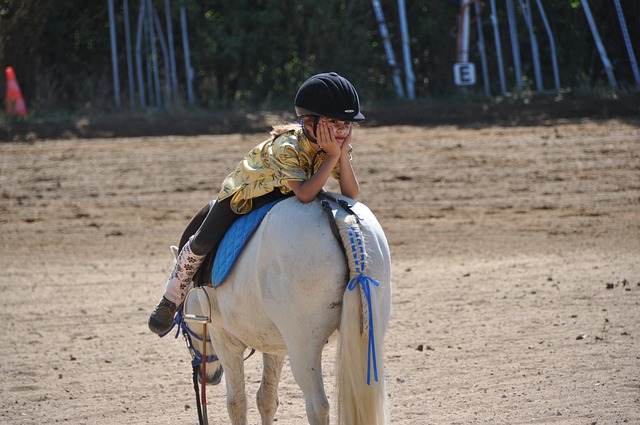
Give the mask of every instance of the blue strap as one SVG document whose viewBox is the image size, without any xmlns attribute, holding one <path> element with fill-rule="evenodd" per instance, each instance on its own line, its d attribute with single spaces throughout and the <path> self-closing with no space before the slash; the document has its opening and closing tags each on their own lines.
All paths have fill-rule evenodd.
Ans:
<svg viewBox="0 0 640 425">
<path fill-rule="evenodd" d="M 187 333 L 192 337 L 199 341 L 203 341 L 203 338 L 201 337 L 191 330 L 185 322 L 183 322 L 182 327 L 182 331 Z M 206 342 L 211 342 L 211 339 L 208 338 Z"/>
<path fill-rule="evenodd" d="M 197 366 L 202 364 L 202 354 L 190 342 L 189 338 L 193 337 L 199 341 L 203 341 L 203 338 L 194 333 L 188 326 L 188 325 L 184 320 L 181 307 L 176 312 L 171 328 L 169 330 L 158 336 L 162 337 L 166 336 L 176 325 L 178 328 L 174 337 L 176 339 L 180 336 L 180 330 L 187 341 L 187 347 L 192 355 L 192 366 Z M 217 355 L 208 355 L 205 362 L 210 363 L 218 360 Z M 206 342 L 212 342 L 208 338 Z"/>
<path fill-rule="evenodd" d="M 369 310 L 369 327 L 368 350 L 368 355 L 367 384 L 370 385 L 371 367 L 373 367 L 375 381 L 378 382 L 377 364 L 376 355 L 375 344 L 374 325 L 372 311 L 372 306 L 370 288 L 370 283 L 377 287 L 379 283 L 370 277 L 360 274 L 352 279 L 347 288 L 352 291 L 356 289 L 358 282 L 365 295 Z"/>
<path fill-rule="evenodd" d="M 367 384 L 370 385 L 371 377 L 371 369 L 373 366 L 374 378 L 378 383 L 377 360 L 375 345 L 375 338 L 374 325 L 372 311 L 371 290 L 370 283 L 377 287 L 380 283 L 368 276 L 364 275 L 364 271 L 366 263 L 366 257 L 362 238 L 356 225 L 351 225 L 348 231 L 351 249 L 355 264 L 355 271 L 359 273 L 357 276 L 351 279 L 348 285 L 349 291 L 354 291 L 359 283 L 367 301 L 369 313 L 369 328 L 368 349 L 367 372 Z"/>
<path fill-rule="evenodd" d="M 202 355 L 199 351 L 192 347 L 193 353 L 192 366 L 198 366 L 202 364 Z M 211 363 L 220 359 L 215 355 L 208 355 L 206 358 L 206 363 Z"/>
</svg>

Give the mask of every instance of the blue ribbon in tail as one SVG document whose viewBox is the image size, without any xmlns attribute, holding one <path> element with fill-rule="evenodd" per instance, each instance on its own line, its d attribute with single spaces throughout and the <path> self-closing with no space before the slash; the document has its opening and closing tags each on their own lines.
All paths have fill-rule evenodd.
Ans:
<svg viewBox="0 0 640 425">
<path fill-rule="evenodd" d="M 373 367 L 375 381 L 378 382 L 377 364 L 376 355 L 375 342 L 374 327 L 372 311 L 372 306 L 370 288 L 369 284 L 373 284 L 375 286 L 379 286 L 379 283 L 370 277 L 361 274 L 351 280 L 347 288 L 352 291 L 356 289 L 358 282 L 365 295 L 369 310 L 369 327 L 368 350 L 368 355 L 367 384 L 370 385 L 371 367 Z"/>
<path fill-rule="evenodd" d="M 379 283 L 370 277 L 363 274 L 365 269 L 366 259 L 365 252 L 362 239 L 358 230 L 357 226 L 351 225 L 348 232 L 351 245 L 351 249 L 355 264 L 355 270 L 359 275 L 351 279 L 347 287 L 351 291 L 355 290 L 359 282 L 367 301 L 369 312 L 369 326 L 368 349 L 367 372 L 367 384 L 370 385 L 371 377 L 371 369 L 373 366 L 374 378 L 378 383 L 377 360 L 375 345 L 375 336 L 372 309 L 371 292 L 370 283 L 377 287 Z"/>
</svg>

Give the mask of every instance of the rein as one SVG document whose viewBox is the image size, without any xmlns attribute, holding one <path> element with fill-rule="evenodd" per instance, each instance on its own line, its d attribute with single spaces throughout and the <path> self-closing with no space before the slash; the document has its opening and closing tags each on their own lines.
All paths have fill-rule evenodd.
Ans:
<svg viewBox="0 0 640 425">
<path fill-rule="evenodd" d="M 333 210 L 331 206 L 331 202 L 339 206 L 349 215 L 355 217 L 357 223 L 361 224 L 361 219 L 352 209 L 348 202 L 342 199 L 338 199 L 330 195 L 326 192 L 320 192 L 317 196 L 320 200 L 321 206 L 323 210 L 328 216 L 330 228 L 341 249 L 346 257 L 347 252 L 340 234 L 340 231 L 337 225 L 335 215 L 333 214 Z"/>
<path fill-rule="evenodd" d="M 182 331 L 183 338 L 192 357 L 192 366 L 198 366 L 202 364 L 202 353 L 194 347 L 191 338 L 194 338 L 198 341 L 203 341 L 203 338 L 198 335 L 189 328 L 188 324 L 183 317 L 182 309 L 179 309 L 174 317 L 174 321 L 171 328 L 165 333 L 160 335 L 161 338 L 170 333 L 175 326 L 179 326 L 174 338 L 177 339 Z M 218 355 L 206 355 L 206 363 L 211 363 L 219 360 Z M 250 348 L 250 352 L 244 359 L 244 361 L 248 360 L 256 351 L 254 348 Z M 211 339 L 207 338 L 206 342 L 211 343 Z"/>
<path fill-rule="evenodd" d="M 177 339 L 180 333 L 180 329 L 182 331 L 183 338 L 192 357 L 192 366 L 198 366 L 202 364 L 203 357 L 202 353 L 195 348 L 192 342 L 192 338 L 193 338 L 204 343 L 211 343 L 210 337 L 205 341 L 189 328 L 188 324 L 183 317 L 182 309 L 179 309 L 173 321 L 178 323 L 179 329 L 176 333 L 175 338 Z M 217 355 L 207 355 L 205 360 L 208 364 L 219 360 Z"/>
<path fill-rule="evenodd" d="M 326 192 L 321 192 L 316 196 L 321 199 L 321 203 L 324 209 L 324 205 L 330 206 L 328 202 L 333 202 L 341 207 L 347 214 L 355 217 L 358 224 L 360 224 L 363 219 L 358 216 L 353 210 L 351 205 L 344 199 L 338 199 Z M 332 220 L 335 224 L 335 218 L 332 214 Z"/>
</svg>

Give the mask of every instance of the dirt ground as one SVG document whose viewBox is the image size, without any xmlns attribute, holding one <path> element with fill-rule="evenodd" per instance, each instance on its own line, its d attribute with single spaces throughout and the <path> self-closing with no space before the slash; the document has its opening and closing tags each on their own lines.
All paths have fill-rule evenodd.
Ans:
<svg viewBox="0 0 640 425">
<path fill-rule="evenodd" d="M 394 300 L 385 358 L 393 424 L 640 424 L 640 121 L 566 119 L 525 126 L 363 126 L 355 131 L 355 165 L 362 187 L 361 201 L 369 206 L 383 225 L 392 249 Z M 0 424 L 72 423 L 77 424 L 116 424 L 197 423 L 189 357 L 182 341 L 152 335 L 145 326 L 148 314 L 160 297 L 172 263 L 171 251 L 190 215 L 216 194 L 220 181 L 246 151 L 265 138 L 260 134 L 40 140 L 0 144 L 0 268 Z M 285 364 L 276 423 L 286 425 L 306 423 L 302 395 Z M 254 398 L 260 377 L 260 356 L 246 361 L 251 424 L 260 422 Z M 208 388 L 210 423 L 227 423 L 223 385 Z M 324 358 L 326 386 L 332 403 L 333 346 L 328 346 Z"/>
</svg>

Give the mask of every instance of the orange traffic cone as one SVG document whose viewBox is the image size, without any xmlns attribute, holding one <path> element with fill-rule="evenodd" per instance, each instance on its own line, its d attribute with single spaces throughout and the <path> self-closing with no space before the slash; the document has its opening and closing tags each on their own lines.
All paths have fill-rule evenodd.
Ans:
<svg viewBox="0 0 640 425">
<path fill-rule="evenodd" d="M 9 116 L 17 116 L 24 117 L 28 114 L 26 106 L 13 69 L 12 67 L 6 67 L 6 114 Z"/>
</svg>

